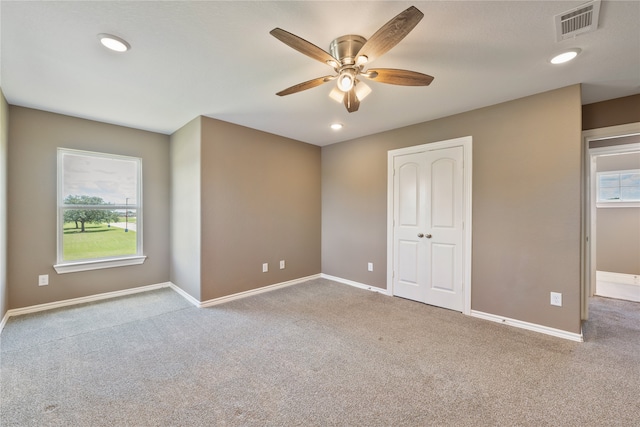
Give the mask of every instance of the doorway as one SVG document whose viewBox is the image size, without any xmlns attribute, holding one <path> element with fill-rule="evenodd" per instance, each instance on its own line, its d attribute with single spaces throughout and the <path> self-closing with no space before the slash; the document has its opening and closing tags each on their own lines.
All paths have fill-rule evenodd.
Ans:
<svg viewBox="0 0 640 427">
<path fill-rule="evenodd" d="M 471 310 L 471 215 L 472 140 L 471 136 L 389 151 L 388 158 L 388 267 L 387 287 L 393 295 L 469 314 Z"/>
<path fill-rule="evenodd" d="M 581 316 L 584 321 L 588 319 L 589 298 L 597 294 L 597 286 L 598 276 L 604 277 L 598 267 L 598 212 L 600 209 L 602 219 L 613 216 L 613 209 L 639 209 L 621 206 L 611 207 L 612 210 L 604 211 L 603 204 L 598 202 L 598 159 L 605 160 L 609 163 L 613 160 L 623 159 L 618 157 L 640 152 L 640 123 L 631 124 L 591 130 L 583 132 L 583 137 L 585 157 L 584 197 L 583 246 L 583 280 L 581 296 Z M 629 276 L 629 280 L 634 281 L 633 275 L 621 275 L 617 274 L 613 277 L 625 279 L 625 276 Z M 638 292 L 635 287 L 632 292 Z M 610 279 L 608 273 L 606 279 Z M 602 252 L 602 245 L 599 246 Z"/>
</svg>

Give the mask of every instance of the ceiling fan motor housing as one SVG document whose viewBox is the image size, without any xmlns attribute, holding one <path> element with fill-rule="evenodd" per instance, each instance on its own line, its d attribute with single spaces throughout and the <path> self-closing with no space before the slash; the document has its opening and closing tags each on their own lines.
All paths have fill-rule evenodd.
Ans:
<svg viewBox="0 0 640 427">
<path fill-rule="evenodd" d="M 363 37 L 358 35 L 345 35 L 333 40 L 330 45 L 330 54 L 341 62 L 341 65 L 355 64 L 357 55 L 360 50 L 367 40 Z"/>
</svg>

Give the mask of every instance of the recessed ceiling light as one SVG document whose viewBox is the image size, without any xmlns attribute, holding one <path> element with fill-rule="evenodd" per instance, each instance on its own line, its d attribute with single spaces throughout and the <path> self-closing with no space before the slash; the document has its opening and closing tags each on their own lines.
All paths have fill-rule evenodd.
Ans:
<svg viewBox="0 0 640 427">
<path fill-rule="evenodd" d="M 131 47 L 128 42 L 121 38 L 110 34 L 101 33 L 97 35 L 102 45 L 111 50 L 118 52 L 124 52 L 130 49 Z"/>
<path fill-rule="evenodd" d="M 572 49 L 570 49 L 564 52 L 553 57 L 550 61 L 553 64 L 560 64 L 565 63 L 572 60 L 580 54 L 581 50 L 582 49 L 576 48 Z"/>
<path fill-rule="evenodd" d="M 339 130 L 343 128 L 343 124 L 339 123 L 334 123 L 329 127 L 334 130 Z"/>
</svg>

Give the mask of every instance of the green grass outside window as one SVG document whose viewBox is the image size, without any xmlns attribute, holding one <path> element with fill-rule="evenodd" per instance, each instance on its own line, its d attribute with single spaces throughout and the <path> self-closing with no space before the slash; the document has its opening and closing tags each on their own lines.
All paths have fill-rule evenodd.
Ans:
<svg viewBox="0 0 640 427">
<path fill-rule="evenodd" d="M 64 261 L 68 261 L 132 255 L 137 254 L 136 236 L 136 232 L 132 230 L 126 231 L 121 228 L 112 226 L 108 228 L 107 224 L 86 224 L 84 233 L 80 232 L 80 229 L 76 229 L 74 223 L 64 223 L 63 252 Z"/>
</svg>

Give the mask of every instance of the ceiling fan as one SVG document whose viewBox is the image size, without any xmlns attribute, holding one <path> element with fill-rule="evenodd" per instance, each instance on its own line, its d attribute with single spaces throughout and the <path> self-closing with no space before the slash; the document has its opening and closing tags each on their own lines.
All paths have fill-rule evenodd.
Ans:
<svg viewBox="0 0 640 427">
<path fill-rule="evenodd" d="M 336 74 L 317 78 L 290 87 L 277 93 L 280 97 L 312 88 L 333 80 L 337 80 L 337 85 L 330 94 L 333 99 L 343 103 L 350 114 L 358 110 L 361 101 L 371 92 L 371 88 L 362 81 L 363 77 L 372 81 L 390 84 L 408 86 L 427 86 L 433 81 L 434 77 L 418 72 L 398 69 L 382 68 L 364 70 L 365 66 L 388 51 L 401 41 L 419 22 L 425 15 L 412 5 L 384 25 L 372 36 L 368 40 L 358 35 L 347 35 L 334 39 L 330 45 L 330 53 L 299 37 L 280 28 L 273 29 L 270 34 L 294 49 L 333 68 Z"/>
</svg>

